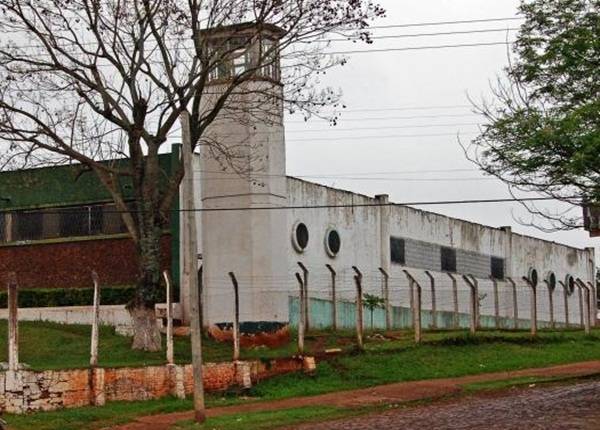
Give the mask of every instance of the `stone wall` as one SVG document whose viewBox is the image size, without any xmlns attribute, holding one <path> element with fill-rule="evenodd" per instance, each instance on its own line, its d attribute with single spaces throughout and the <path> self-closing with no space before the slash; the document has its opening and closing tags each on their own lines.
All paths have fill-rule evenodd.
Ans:
<svg viewBox="0 0 600 430">
<path fill-rule="evenodd" d="M 0 372 L 0 410 L 8 413 L 19 414 L 38 411 L 44 411 L 93 405 L 102 405 L 109 401 L 135 401 L 155 399 L 171 395 L 182 398 L 193 393 L 193 377 L 191 365 L 167 365 L 136 368 L 106 368 L 38 371 L 26 370 Z M 314 360 L 305 357 L 274 360 L 270 362 L 243 362 L 209 363 L 203 366 L 204 387 L 206 391 L 223 391 L 233 387 L 249 388 L 255 382 L 279 374 L 314 369 Z"/>
</svg>

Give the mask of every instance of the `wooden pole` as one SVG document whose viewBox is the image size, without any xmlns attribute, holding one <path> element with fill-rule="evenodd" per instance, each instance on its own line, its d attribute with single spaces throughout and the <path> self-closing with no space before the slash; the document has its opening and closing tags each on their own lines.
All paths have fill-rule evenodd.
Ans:
<svg viewBox="0 0 600 430">
<path fill-rule="evenodd" d="M 172 292 L 171 283 L 169 273 L 166 269 L 163 273 L 163 277 L 165 282 L 166 292 L 166 313 L 167 325 L 166 334 L 167 352 L 166 356 L 168 365 L 173 365 L 174 363 L 173 318 Z"/>
<path fill-rule="evenodd" d="M 537 289 L 535 285 L 530 281 L 528 277 L 524 277 L 522 278 L 531 289 L 531 298 L 530 305 L 531 309 L 530 311 L 531 317 L 530 315 L 531 327 L 531 336 L 537 336 Z"/>
<path fill-rule="evenodd" d="M 469 275 L 463 275 L 464 280 L 470 289 L 470 333 L 475 335 L 478 327 L 478 291 L 475 278 L 470 278 Z"/>
<path fill-rule="evenodd" d="M 184 226 L 183 230 L 184 242 L 184 272 L 183 280 L 184 288 L 188 288 L 190 296 L 190 312 L 192 359 L 194 386 L 194 413 L 196 422 L 203 423 L 206 419 L 206 414 L 203 383 L 202 354 L 202 329 L 200 321 L 201 298 L 199 294 L 197 275 L 197 259 L 198 251 L 195 215 L 193 167 L 193 152 L 191 139 L 190 118 L 189 112 L 183 111 L 180 117 L 182 133 L 182 144 L 183 162 L 185 175 L 183 183 L 183 213 L 182 217 Z"/>
<path fill-rule="evenodd" d="M 493 284 L 494 307 L 495 324 L 495 328 L 498 329 L 500 326 L 500 311 L 499 300 L 498 281 L 494 277 L 490 277 L 491 280 Z"/>
<path fill-rule="evenodd" d="M 338 328 L 337 321 L 337 305 L 336 282 L 336 272 L 334 268 L 330 264 L 326 264 L 326 266 L 330 272 L 331 276 L 331 285 L 332 307 L 332 327 L 335 332 Z"/>
<path fill-rule="evenodd" d="M 100 302 L 101 299 L 100 294 L 100 288 L 99 277 L 96 271 L 92 271 L 91 275 L 94 287 L 92 322 L 91 340 L 90 353 L 90 367 L 98 367 L 98 356 L 99 334 L 99 324 Z"/>
<path fill-rule="evenodd" d="M 234 273 L 232 272 L 228 272 L 232 282 L 234 293 L 234 308 L 233 331 L 233 347 L 234 345 L 233 360 L 238 362 L 240 358 L 240 337 L 239 314 L 239 292 L 238 283 Z"/>
<path fill-rule="evenodd" d="M 425 271 L 425 275 L 426 274 L 430 281 L 431 298 L 432 310 L 432 320 L 431 329 L 437 329 L 438 326 L 437 321 L 437 302 L 436 298 L 435 279 L 433 275 L 429 271 Z"/>
<path fill-rule="evenodd" d="M 305 321 L 304 294 L 305 290 L 303 277 L 298 273 L 295 274 L 297 280 L 299 284 L 299 309 L 298 332 L 298 352 L 300 355 L 304 354 L 304 343 Z"/>
<path fill-rule="evenodd" d="M 8 366 L 10 371 L 17 371 L 19 367 L 19 345 L 18 322 L 18 286 L 16 273 L 13 272 L 8 274 L 8 319 L 8 335 L 9 339 L 8 350 Z"/>
<path fill-rule="evenodd" d="M 304 322 L 305 326 L 305 332 L 309 332 L 311 324 L 310 319 L 310 307 L 308 287 L 308 282 L 309 272 L 306 266 L 301 262 L 297 262 L 298 266 L 301 268 L 303 275 L 303 285 L 304 289 L 303 300 L 302 306 L 304 306 L 305 318 Z"/>
<path fill-rule="evenodd" d="M 554 291 L 552 286 L 548 279 L 545 279 L 544 282 L 546 284 L 548 292 L 549 304 L 549 308 L 550 326 L 553 330 L 555 328 L 554 307 L 553 293 Z"/>
<path fill-rule="evenodd" d="M 386 319 L 386 328 L 388 331 L 392 329 L 392 308 L 390 303 L 389 280 L 389 273 L 384 269 L 380 266 L 379 270 L 382 275 L 383 288 L 384 304 Z"/>
<path fill-rule="evenodd" d="M 456 277 L 451 273 L 447 272 L 447 274 L 450 278 L 452 282 L 453 309 L 453 328 L 458 330 L 460 324 L 459 317 L 459 310 L 458 293 L 458 289 Z"/>
<path fill-rule="evenodd" d="M 364 350 L 363 335 L 363 301 L 362 282 L 363 276 L 359 269 L 355 266 L 352 266 L 355 273 L 354 277 L 356 285 L 356 325 L 357 345 L 359 350 Z"/>
<path fill-rule="evenodd" d="M 420 285 L 414 278 L 407 270 L 403 270 L 408 279 L 409 283 L 411 292 L 414 296 L 412 300 L 413 326 L 414 329 L 415 343 L 419 344 L 422 340 L 421 308 L 422 306 L 422 290 Z"/>
<path fill-rule="evenodd" d="M 515 330 L 519 328 L 519 318 L 518 305 L 517 290 L 517 286 L 513 279 L 509 277 L 506 277 L 507 281 L 511 284 L 512 290 L 513 313 L 513 327 Z"/>
</svg>

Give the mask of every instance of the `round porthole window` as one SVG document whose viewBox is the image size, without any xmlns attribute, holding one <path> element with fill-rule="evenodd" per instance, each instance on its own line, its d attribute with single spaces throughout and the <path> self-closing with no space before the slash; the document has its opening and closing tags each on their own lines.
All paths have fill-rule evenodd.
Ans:
<svg viewBox="0 0 600 430">
<path fill-rule="evenodd" d="M 529 269 L 528 278 L 530 283 L 535 287 L 538 285 L 538 274 L 536 269 L 532 268 Z"/>
<path fill-rule="evenodd" d="M 292 242 L 294 249 L 298 252 L 302 253 L 306 248 L 308 244 L 309 238 L 309 232 L 307 227 L 303 222 L 298 222 L 293 226 L 292 237 Z"/>
<path fill-rule="evenodd" d="M 325 237 L 325 247 L 327 254 L 331 257 L 335 257 L 339 252 L 341 248 L 341 239 L 339 234 L 337 230 L 331 228 L 327 230 Z"/>
</svg>

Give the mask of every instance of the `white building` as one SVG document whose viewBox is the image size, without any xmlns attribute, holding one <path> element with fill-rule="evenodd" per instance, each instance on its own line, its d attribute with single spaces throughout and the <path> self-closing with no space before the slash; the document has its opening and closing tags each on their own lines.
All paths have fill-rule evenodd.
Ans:
<svg viewBox="0 0 600 430">
<path fill-rule="evenodd" d="M 213 142 L 236 153 L 235 170 L 205 145 L 195 161 L 196 205 L 203 210 L 197 217 L 204 278 L 204 322 L 209 325 L 232 321 L 233 298 L 229 272 L 234 272 L 240 283 L 241 320 L 245 322 L 275 322 L 285 324 L 298 318 L 298 283 L 294 275 L 301 271 L 298 261 L 308 269 L 308 289 L 311 300 L 310 318 L 313 325 L 331 326 L 332 269 L 335 273 L 338 299 L 338 325 L 353 325 L 353 307 L 349 304 L 355 299 L 354 266 L 362 272 L 365 292 L 382 297 L 383 273 L 387 273 L 393 326 L 407 325 L 410 299 L 406 269 L 423 287 L 423 309 L 432 309 L 431 278 L 436 282 L 437 325 L 447 326 L 453 307 L 452 276 L 457 279 L 459 312 L 466 314 L 468 307 L 467 286 L 461 275 L 471 275 L 479 280 L 479 296 L 483 326 L 498 314 L 504 325 L 514 316 L 512 281 L 517 285 L 519 319 L 528 320 L 530 313 L 530 289 L 523 278 L 537 278 L 538 321 L 565 323 L 567 316 L 571 324 L 581 323 L 580 281 L 586 285 L 595 278 L 594 248 L 579 249 L 513 233 L 509 227 L 494 228 L 404 206 L 389 204 L 387 196 L 370 197 L 311 183 L 285 175 L 285 140 L 278 66 L 263 70 L 263 77 L 246 84 L 244 93 L 234 97 L 208 131 L 207 136 Z M 260 47 L 277 43 L 278 31 L 272 28 L 262 32 L 261 41 L 232 61 L 231 67 L 214 75 L 209 91 L 217 98 L 231 74 L 250 66 Z M 383 311 L 377 311 L 375 324 L 384 324 Z M 246 33 L 243 26 L 231 29 L 241 38 Z M 591 314 L 596 315 L 595 300 L 591 300 Z M 208 105 L 215 100 L 207 97 Z"/>
</svg>

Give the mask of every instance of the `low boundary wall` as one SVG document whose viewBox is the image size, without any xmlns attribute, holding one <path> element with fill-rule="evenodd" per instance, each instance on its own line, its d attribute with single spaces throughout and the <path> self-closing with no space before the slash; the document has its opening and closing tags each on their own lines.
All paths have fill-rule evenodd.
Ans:
<svg viewBox="0 0 600 430">
<path fill-rule="evenodd" d="M 45 411 L 94 405 L 103 405 L 108 401 L 137 401 L 161 398 L 169 395 L 183 398 L 193 392 L 193 377 L 191 365 L 166 365 L 137 368 L 103 368 L 36 371 L 30 370 L 0 371 L 0 409 L 8 413 L 19 414 L 38 411 Z M 221 363 L 208 363 L 203 366 L 204 387 L 206 391 L 223 391 L 233 387 L 249 388 L 254 382 L 270 377 L 281 374 L 314 369 L 314 358 L 303 357 L 264 361 L 244 361 Z"/>
</svg>

